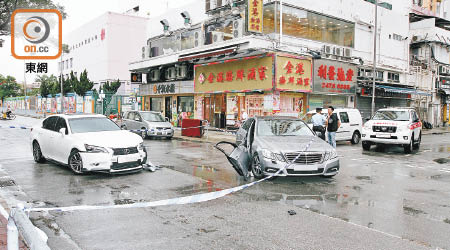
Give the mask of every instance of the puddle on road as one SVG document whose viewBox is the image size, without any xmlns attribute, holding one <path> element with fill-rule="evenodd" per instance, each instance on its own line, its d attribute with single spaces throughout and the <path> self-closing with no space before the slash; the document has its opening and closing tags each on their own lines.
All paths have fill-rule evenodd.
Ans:
<svg viewBox="0 0 450 250">
<path fill-rule="evenodd" d="M 450 158 L 440 158 L 432 160 L 437 163 L 442 164 L 450 163 Z"/>
</svg>

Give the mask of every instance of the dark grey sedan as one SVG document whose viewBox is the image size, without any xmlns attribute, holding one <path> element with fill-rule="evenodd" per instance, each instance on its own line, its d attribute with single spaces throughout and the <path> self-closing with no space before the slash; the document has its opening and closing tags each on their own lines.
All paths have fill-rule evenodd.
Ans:
<svg viewBox="0 0 450 250">
<path fill-rule="evenodd" d="M 239 174 L 246 176 L 249 169 L 256 178 L 262 178 L 267 175 L 275 173 L 279 170 L 287 166 L 278 176 L 303 176 L 320 175 L 326 177 L 334 177 L 339 171 L 339 159 L 337 155 L 336 150 L 327 143 L 316 136 L 314 132 L 301 120 L 297 118 L 275 116 L 253 117 L 247 126 L 243 126 L 237 133 L 237 144 L 229 143 L 233 145 L 234 149 L 231 154 L 225 154 L 230 162 Z M 220 149 L 220 145 L 227 142 L 222 142 L 215 146 Z"/>
</svg>

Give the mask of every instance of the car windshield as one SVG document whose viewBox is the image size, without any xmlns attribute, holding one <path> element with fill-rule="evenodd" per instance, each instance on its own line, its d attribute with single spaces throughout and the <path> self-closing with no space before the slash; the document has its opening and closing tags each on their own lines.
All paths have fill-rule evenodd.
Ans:
<svg viewBox="0 0 450 250">
<path fill-rule="evenodd" d="M 407 111 L 398 111 L 388 110 L 390 111 L 384 110 L 386 111 L 377 111 L 375 115 L 374 115 L 372 119 L 375 120 L 384 120 L 403 121 L 409 121 L 409 112 Z"/>
<path fill-rule="evenodd" d="M 116 131 L 121 130 L 114 122 L 109 119 L 101 117 L 85 117 L 83 118 L 75 118 L 69 119 L 69 122 L 72 133 L 86 133 L 93 132 L 112 131 Z"/>
<path fill-rule="evenodd" d="M 164 122 L 165 120 L 162 116 L 162 115 L 158 113 L 146 112 L 145 113 L 141 113 L 142 118 L 147 121 L 154 122 Z"/>
<path fill-rule="evenodd" d="M 277 119 L 269 120 L 263 119 L 258 121 L 257 132 L 259 136 L 293 136 L 314 135 L 310 129 L 304 122 L 300 120 L 285 119 Z"/>
</svg>

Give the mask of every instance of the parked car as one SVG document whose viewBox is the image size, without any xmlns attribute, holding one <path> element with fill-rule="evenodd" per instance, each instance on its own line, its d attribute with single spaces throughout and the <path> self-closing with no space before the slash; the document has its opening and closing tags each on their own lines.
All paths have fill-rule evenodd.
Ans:
<svg viewBox="0 0 450 250">
<path fill-rule="evenodd" d="M 336 133 L 336 141 L 349 141 L 353 144 L 359 144 L 361 137 L 362 126 L 363 124 L 362 117 L 358 109 L 344 108 L 336 108 L 333 113 L 337 114 L 340 121 L 341 121 L 341 125 Z M 313 125 L 311 118 L 317 112 L 314 110 L 309 112 L 302 118 L 312 130 Z M 327 109 L 324 108 L 321 114 L 327 117 L 328 115 Z"/>
<path fill-rule="evenodd" d="M 412 108 L 385 108 L 377 111 L 373 117 L 364 124 L 362 135 L 362 146 L 364 150 L 370 150 L 371 145 L 376 145 L 391 144 L 403 146 L 405 153 L 410 153 L 415 149 L 419 149 L 421 141 L 422 131 L 422 124 L 416 111 Z"/>
<path fill-rule="evenodd" d="M 172 138 L 174 134 L 174 130 L 172 124 L 165 119 L 160 112 L 148 111 L 129 111 L 124 114 L 123 119 L 121 125 L 122 128 L 128 130 L 133 130 L 140 134 L 143 139 L 150 137 L 164 137 L 168 139 Z"/>
<path fill-rule="evenodd" d="M 238 173 L 245 176 L 246 171 L 250 169 L 255 178 L 262 178 L 268 174 L 272 174 L 276 172 L 287 164 L 291 164 L 279 174 L 282 176 L 299 176 L 320 175 L 326 177 L 331 177 L 336 175 L 339 171 L 339 159 L 337 155 L 336 150 L 324 141 L 316 137 L 314 133 L 308 125 L 300 119 L 291 117 L 273 116 L 249 118 L 240 132 L 239 138 L 240 144 L 227 143 L 233 145 L 234 149 L 231 154 L 227 154 L 222 150 Z M 220 145 L 228 142 L 221 142 L 216 145 L 221 150 Z M 309 148 L 306 146 L 313 140 Z"/>
<path fill-rule="evenodd" d="M 90 171 L 96 171 L 112 173 L 120 173 L 141 170 L 147 159 L 147 153 L 144 146 L 142 138 L 135 134 L 127 131 L 122 130 L 112 121 L 102 115 L 54 115 L 45 119 L 38 125 L 32 128 L 31 133 L 31 141 L 34 160 L 39 163 L 49 160 L 69 166 L 73 172 L 78 174 Z"/>
</svg>

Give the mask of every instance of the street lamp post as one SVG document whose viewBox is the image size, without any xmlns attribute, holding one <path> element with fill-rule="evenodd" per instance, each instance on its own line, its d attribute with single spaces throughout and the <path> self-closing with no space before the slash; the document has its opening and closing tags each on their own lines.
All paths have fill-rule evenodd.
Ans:
<svg viewBox="0 0 450 250">
<path fill-rule="evenodd" d="M 376 49 L 377 43 L 377 20 L 378 0 L 375 0 L 375 12 L 374 31 L 374 39 L 373 58 L 373 75 L 372 94 L 372 98 L 371 115 L 373 116 L 375 112 L 375 102 L 376 82 L 376 59 L 377 47 Z"/>
<path fill-rule="evenodd" d="M 64 49 L 63 49 L 60 59 L 60 80 L 61 96 L 61 114 L 65 113 L 64 112 L 64 106 L 63 89 L 63 60 L 62 60 L 64 53 Z"/>
</svg>

